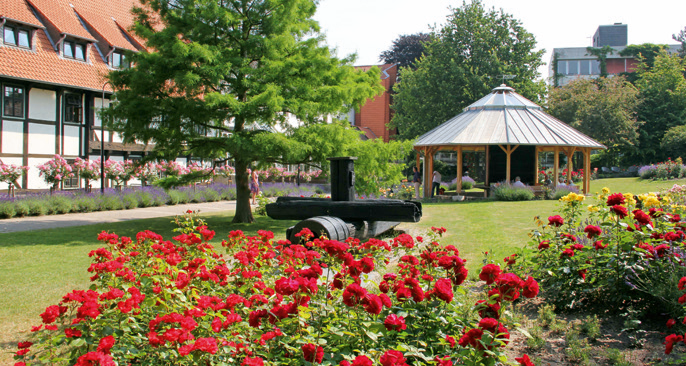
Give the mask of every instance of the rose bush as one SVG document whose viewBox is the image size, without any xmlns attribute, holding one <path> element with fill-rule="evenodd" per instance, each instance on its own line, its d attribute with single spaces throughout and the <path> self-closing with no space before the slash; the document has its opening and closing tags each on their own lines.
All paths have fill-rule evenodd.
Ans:
<svg viewBox="0 0 686 366">
<path fill-rule="evenodd" d="M 235 230 L 220 244 L 227 252 L 223 255 L 210 243 L 215 234 L 190 212 L 176 219 L 178 235 L 169 241 L 150 231 L 141 232 L 133 239 L 102 231 L 98 238 L 107 246 L 90 252 L 93 261 L 89 268 L 93 284 L 89 290 L 74 290 L 40 314 L 43 323 L 33 328 L 34 335 L 30 341 L 19 343 L 16 358 L 19 364 L 134 365 L 164 364 L 185 365 L 214 364 L 257 365 L 392 365 L 427 364 L 451 365 L 454 360 L 466 365 L 495 365 L 507 362 L 503 351 L 510 339 L 507 307 L 520 296 L 535 297 L 538 291 L 536 281 L 490 267 L 486 270 L 492 282 L 478 301 L 472 303 L 463 284 L 469 274 L 455 246 L 439 246 L 438 237 L 446 230 L 438 227 L 425 239 L 404 234 L 387 241 L 372 239 L 366 242 L 352 239 L 342 242 L 315 237 L 308 229 L 299 233 L 301 245 L 275 240 L 271 232 L 261 230 L 253 238 Z M 396 266 L 387 267 L 390 258 L 400 258 Z"/>
<path fill-rule="evenodd" d="M 675 307 L 660 299 L 665 297 L 662 291 L 681 277 L 674 277 L 684 271 L 683 239 L 686 223 L 680 219 L 685 207 L 684 190 L 679 188 L 660 194 L 644 194 L 636 196 L 630 193 L 611 193 L 605 187 L 594 204 L 584 206 L 585 196 L 571 193 L 561 199 L 560 215 L 550 216 L 547 223 L 538 219 L 538 228 L 531 233 L 532 240 L 522 255 L 528 259 L 519 263 L 516 272 L 529 273 L 541 281 L 541 287 L 545 289 L 546 299 L 561 309 L 569 309 L 584 304 L 600 304 L 618 310 L 637 303 L 647 307 L 658 305 L 651 310 L 658 312 L 673 312 Z"/>
</svg>

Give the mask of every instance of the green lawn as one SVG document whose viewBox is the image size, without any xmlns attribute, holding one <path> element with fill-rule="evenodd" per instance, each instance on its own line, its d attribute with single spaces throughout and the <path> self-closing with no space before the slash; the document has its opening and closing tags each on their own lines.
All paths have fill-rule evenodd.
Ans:
<svg viewBox="0 0 686 366">
<path fill-rule="evenodd" d="M 86 270 L 90 263 L 88 252 L 101 246 L 96 240 L 98 232 L 105 230 L 122 235 L 134 237 L 137 232 L 148 229 L 171 239 L 173 226 L 169 217 L 118 223 L 14 233 L 0 234 L 0 286 L 2 290 L 0 303 L 0 364 L 11 364 L 11 355 L 5 353 L 15 349 L 16 342 L 25 338 L 27 329 L 41 321 L 38 315 L 46 306 L 58 302 L 61 296 L 75 288 L 87 288 L 89 274 Z M 466 259 L 473 276 L 483 257 L 482 252 L 487 251 L 494 253 L 497 259 L 511 254 L 528 240 L 527 234 L 534 227 L 533 216 L 546 218 L 555 211 L 558 202 L 550 201 L 509 202 L 474 201 L 469 202 L 425 204 L 422 221 L 412 224 L 404 223 L 399 227 L 415 235 L 424 235 L 432 225 L 449 229 L 441 243 L 455 245 L 460 251 L 462 257 Z M 259 229 L 273 230 L 277 238 L 284 238 L 286 228 L 296 223 L 292 221 L 277 221 L 261 217 L 253 225 L 231 224 L 232 212 L 204 216 L 209 227 L 217 232 L 216 239 L 217 243 L 226 237 L 231 230 L 240 229 L 251 235 Z M 591 192 L 598 192 L 605 186 L 614 191 L 640 193 L 669 188 L 675 183 L 686 184 L 686 180 L 662 182 L 644 182 L 634 178 L 617 178 L 593 181 Z"/>
</svg>

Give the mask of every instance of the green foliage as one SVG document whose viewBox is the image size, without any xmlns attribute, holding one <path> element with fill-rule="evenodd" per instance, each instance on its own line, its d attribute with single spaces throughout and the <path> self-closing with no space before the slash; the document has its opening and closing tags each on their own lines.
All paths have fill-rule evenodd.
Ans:
<svg viewBox="0 0 686 366">
<path fill-rule="evenodd" d="M 532 34 L 526 31 L 518 20 L 500 10 L 486 9 L 481 1 L 474 1 L 453 9 L 442 28 L 434 29 L 431 42 L 427 44 L 424 56 L 415 64 L 416 70 L 401 69 L 402 82 L 395 85 L 396 94 L 393 105 L 395 112 L 391 124 L 398 128 L 400 139 L 412 139 L 430 130 L 458 114 L 465 107 L 479 99 L 503 82 L 497 76 L 505 74 L 517 75 L 509 83 L 517 92 L 534 101 L 538 101 L 545 90 L 544 81 L 536 81 L 539 75 L 537 69 L 542 63 L 543 50 L 535 51 L 536 42 Z"/>
<path fill-rule="evenodd" d="M 549 91 L 547 106 L 548 113 L 610 148 L 605 154 L 613 156 L 619 156 L 633 150 L 638 141 L 637 129 L 643 124 L 637 119 L 638 97 L 639 93 L 636 87 L 620 76 L 611 78 L 587 79 L 579 78 L 572 81 L 563 87 L 553 88 Z"/>
<path fill-rule="evenodd" d="M 671 157 L 686 157 L 686 125 L 680 125 L 669 128 L 664 135 L 660 144 L 660 146 L 664 153 Z"/>
<path fill-rule="evenodd" d="M 599 62 L 600 70 L 600 77 L 608 77 L 607 66 L 607 56 L 614 54 L 614 49 L 610 46 L 607 45 L 600 48 L 591 47 L 587 47 L 588 55 L 596 56 Z"/>
<path fill-rule="evenodd" d="M 541 350 L 546 344 L 546 340 L 542 334 L 542 330 L 540 326 L 535 326 L 529 329 L 529 333 L 531 337 L 526 339 L 526 343 L 527 347 L 535 351 Z"/>
<path fill-rule="evenodd" d="M 523 201 L 532 200 L 535 198 L 535 194 L 533 192 L 530 188 L 514 187 L 508 184 L 501 184 L 493 189 L 493 193 L 496 199 L 500 201 Z"/>
<path fill-rule="evenodd" d="M 564 351 L 569 361 L 576 365 L 588 365 L 590 360 L 591 349 L 588 343 L 587 339 L 581 339 L 580 336 L 579 331 L 575 329 L 570 329 L 565 335 L 566 346 Z"/>
<path fill-rule="evenodd" d="M 555 306 L 551 304 L 543 304 L 538 310 L 538 318 L 537 318 L 539 326 L 545 327 L 549 326 L 557 321 L 557 316 L 555 312 Z"/>
<path fill-rule="evenodd" d="M 626 360 L 626 356 L 619 349 L 613 348 L 607 348 L 604 355 L 607 359 L 609 365 L 614 366 L 631 366 L 634 364 Z"/>
<path fill-rule="evenodd" d="M 167 190 L 183 186 L 187 186 L 201 181 L 207 179 L 209 175 L 209 173 L 201 171 L 192 171 L 187 174 L 181 175 L 180 176 L 174 175 L 170 175 L 160 179 L 155 180 L 152 184 Z"/>
<path fill-rule="evenodd" d="M 655 59 L 659 54 L 668 49 L 668 45 L 660 44 L 645 43 L 640 45 L 629 45 L 619 52 L 619 55 L 625 57 L 631 57 L 645 63 L 648 68 L 653 68 L 655 61 Z M 637 76 L 633 73 L 626 73 L 626 77 L 632 82 L 635 82 Z"/>
<path fill-rule="evenodd" d="M 30 208 L 27 203 L 22 201 L 17 201 L 19 202 L 15 202 L 15 215 L 19 217 L 29 216 L 30 212 Z"/>
<path fill-rule="evenodd" d="M 50 196 L 47 202 L 48 206 L 48 212 L 52 214 L 65 214 L 71 212 L 74 205 L 70 199 L 66 197 L 58 195 Z"/>
<path fill-rule="evenodd" d="M 672 34 L 672 39 L 681 43 L 681 47 L 679 51 L 679 56 L 683 58 L 684 57 L 686 57 L 686 27 L 677 34 Z"/>
<path fill-rule="evenodd" d="M 380 139 L 363 141 L 359 140 L 347 148 L 349 156 L 357 156 L 358 158 L 355 163 L 355 188 L 358 194 L 366 195 L 378 193 L 381 188 L 390 186 L 399 182 L 405 178 L 403 171 L 404 167 L 403 160 L 404 156 L 407 155 L 412 148 L 413 141 L 390 141 L 386 144 Z"/>
<path fill-rule="evenodd" d="M 582 321 L 580 325 L 580 329 L 582 333 L 586 335 L 591 341 L 595 341 L 600 335 L 600 321 L 596 314 L 592 316 L 588 316 L 584 319 Z"/>
<path fill-rule="evenodd" d="M 686 80 L 683 75 L 686 68 L 686 61 L 676 55 L 669 55 L 665 52 L 661 52 L 656 58 L 652 68 L 645 63 L 641 63 L 636 71 L 637 79 L 635 84 L 640 92 L 639 97 L 642 101 L 638 110 L 638 119 L 646 123 L 639 128 L 639 143 L 640 149 L 631 155 L 634 162 L 655 162 L 664 160 L 670 155 L 661 149 L 661 143 L 667 131 L 674 127 L 686 124 Z"/>
<path fill-rule="evenodd" d="M 45 202 L 45 201 L 37 199 L 30 199 L 32 200 L 27 200 L 26 202 L 29 207 L 31 217 L 32 216 L 41 216 L 45 215 L 49 213 L 49 210 Z"/>
<path fill-rule="evenodd" d="M 5 201 L 7 202 L 0 202 L 0 218 L 11 218 L 15 216 L 16 215 L 16 211 L 13 202 L 9 202 Z"/>
<path fill-rule="evenodd" d="M 142 0 L 143 7 L 134 9 L 138 20 L 134 31 L 151 51 L 128 54 L 135 67 L 111 72 L 109 78 L 115 89 L 116 104 L 109 110 L 110 126 L 122 133 L 126 142 L 155 142 L 154 156 L 171 159 L 187 154 L 208 158 L 224 158 L 229 154 L 236 162 L 237 199 L 236 222 L 251 222 L 247 169 L 253 162 L 280 156 L 279 152 L 295 144 L 287 142 L 284 135 L 268 133 L 269 127 L 278 124 L 285 126 L 290 114 L 307 123 L 321 122 L 324 115 L 346 111 L 382 91 L 378 67 L 364 72 L 353 67 L 351 59 L 337 59 L 324 44 L 324 37 L 318 34 L 320 26 L 312 19 L 318 2 L 310 0 L 284 0 L 241 2 L 219 2 L 212 0 Z M 281 139 L 276 146 L 262 144 L 264 135 L 272 135 L 271 140 Z"/>
</svg>

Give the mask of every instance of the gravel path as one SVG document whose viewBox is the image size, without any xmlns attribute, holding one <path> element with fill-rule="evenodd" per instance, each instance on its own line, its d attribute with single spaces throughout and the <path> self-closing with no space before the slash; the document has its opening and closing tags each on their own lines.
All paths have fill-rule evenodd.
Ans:
<svg viewBox="0 0 686 366">
<path fill-rule="evenodd" d="M 59 215 L 39 216 L 16 218 L 0 220 L 0 233 L 19 232 L 64 227 L 82 226 L 103 223 L 108 223 L 150 218 L 169 217 L 177 215 L 188 210 L 198 210 L 202 213 L 226 211 L 235 209 L 235 201 L 220 201 L 218 202 L 213 202 L 154 207 L 140 208 L 129 210 L 105 211 L 86 213 L 75 213 Z"/>
</svg>

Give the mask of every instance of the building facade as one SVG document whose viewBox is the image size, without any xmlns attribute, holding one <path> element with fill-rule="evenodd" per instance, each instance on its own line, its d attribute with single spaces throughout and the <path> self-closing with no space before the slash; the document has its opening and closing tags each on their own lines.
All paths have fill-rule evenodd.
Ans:
<svg viewBox="0 0 686 366">
<path fill-rule="evenodd" d="M 19 183 L 21 189 L 48 189 L 35 166 L 42 164 L 59 154 L 69 160 L 79 157 L 94 160 L 100 158 L 100 148 L 104 145 L 105 159 L 121 160 L 141 157 L 147 151 L 144 145 L 124 144 L 119 134 L 102 129 L 98 109 L 109 106 L 110 86 L 105 82 L 108 71 L 129 66 L 125 52 L 143 50 L 143 43 L 128 30 L 133 23 L 132 7 L 137 4 L 137 0 L 2 0 L 0 11 L 0 87 L 1 93 L 0 130 L 0 161 L 6 164 L 15 164 L 32 167 Z M 82 183 L 77 178 L 65 183 L 64 188 L 78 188 Z M 100 182 L 93 182 L 96 187 Z"/>
<path fill-rule="evenodd" d="M 367 139 L 371 139 L 382 138 L 384 142 L 388 142 L 392 136 L 396 134 L 396 129 L 391 129 L 388 125 L 392 117 L 392 111 L 390 107 L 392 103 L 392 89 L 397 79 L 398 73 L 398 67 L 394 64 L 386 64 L 382 65 L 377 65 L 381 71 L 382 86 L 384 87 L 384 92 L 374 98 L 369 100 L 361 107 L 359 111 L 351 110 L 348 119 L 352 126 L 364 133 L 362 138 Z M 357 66 L 356 68 L 366 71 L 375 66 Z"/>
<path fill-rule="evenodd" d="M 600 64 L 596 56 L 589 54 L 587 47 L 569 47 L 565 48 L 554 48 L 549 66 L 549 78 L 551 85 L 562 86 L 577 78 L 594 78 L 600 76 Z M 638 61 L 632 56 L 623 56 L 619 53 L 628 46 L 628 25 L 619 23 L 611 25 L 600 25 L 592 38 L 594 48 L 601 48 L 605 46 L 612 46 L 613 52 L 607 55 L 606 64 L 608 75 L 615 75 L 635 71 Z M 677 53 L 682 45 L 668 45 L 667 53 Z"/>
</svg>

